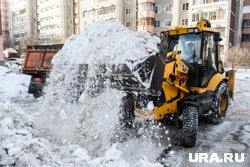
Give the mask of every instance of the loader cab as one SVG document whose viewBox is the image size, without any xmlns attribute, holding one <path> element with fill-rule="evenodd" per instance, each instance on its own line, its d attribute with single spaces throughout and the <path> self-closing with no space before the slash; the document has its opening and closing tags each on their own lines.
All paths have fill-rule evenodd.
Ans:
<svg viewBox="0 0 250 167">
<path fill-rule="evenodd" d="M 207 86 L 213 75 L 220 72 L 219 65 L 220 65 L 219 54 L 219 41 L 221 40 L 220 35 L 216 30 L 210 28 L 204 27 L 185 28 L 181 27 L 178 27 L 175 29 L 162 32 L 161 37 L 162 41 L 167 41 L 165 46 L 161 46 L 160 50 L 164 53 L 164 49 L 168 53 L 178 51 L 180 51 L 181 55 L 181 60 L 190 68 L 189 72 L 188 87 L 197 87 L 202 88 Z"/>
</svg>

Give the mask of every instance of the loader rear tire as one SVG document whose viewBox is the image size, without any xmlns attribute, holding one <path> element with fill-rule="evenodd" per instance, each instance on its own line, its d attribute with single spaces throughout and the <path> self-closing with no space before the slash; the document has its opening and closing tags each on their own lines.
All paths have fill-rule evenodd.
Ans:
<svg viewBox="0 0 250 167">
<path fill-rule="evenodd" d="M 197 134 L 198 128 L 198 108 L 194 106 L 188 105 L 183 108 L 183 124 L 182 135 L 183 139 L 182 141 L 184 146 L 187 147 L 193 147 L 196 143 Z"/>
<path fill-rule="evenodd" d="M 121 101 L 122 101 L 121 106 L 120 104 L 119 119 L 120 124 L 123 129 L 128 129 L 132 128 L 135 120 L 134 107 L 134 98 L 133 94 L 127 94 L 127 95 L 123 97 Z"/>
</svg>

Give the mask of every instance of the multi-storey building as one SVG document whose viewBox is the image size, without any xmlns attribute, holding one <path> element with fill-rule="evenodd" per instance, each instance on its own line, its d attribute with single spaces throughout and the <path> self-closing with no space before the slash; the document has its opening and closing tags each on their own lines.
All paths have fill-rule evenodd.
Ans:
<svg viewBox="0 0 250 167">
<path fill-rule="evenodd" d="M 236 0 L 236 10 L 235 25 L 235 35 L 234 44 L 238 46 L 241 44 L 242 28 L 242 16 L 243 4 L 244 0 Z"/>
<path fill-rule="evenodd" d="M 242 30 L 241 34 L 242 32 L 241 44 L 241 48 L 243 48 L 247 50 L 250 50 L 249 47 L 250 49 L 250 0 L 244 0 L 242 15 Z"/>
<path fill-rule="evenodd" d="M 123 24 L 127 27 L 132 30 L 136 30 L 136 0 L 123 0 L 125 1 L 117 0 L 81 0 L 80 4 L 81 6 L 81 17 L 80 15 L 81 23 L 81 31 L 85 28 L 90 24 L 94 22 L 102 19 L 105 20 L 115 20 Z"/>
<path fill-rule="evenodd" d="M 138 21 L 137 30 L 142 30 L 150 32 L 155 32 L 155 26 L 156 22 L 155 17 L 155 9 L 158 9 L 156 8 L 155 7 L 155 0 L 139 0 L 137 1 L 138 5 L 137 14 Z"/>
<path fill-rule="evenodd" d="M 73 1 L 65 0 L 38 0 L 37 3 L 37 7 L 38 29 L 38 39 L 41 45 L 42 44 L 47 44 L 64 43 L 64 40 L 74 33 L 73 31 L 74 23 L 73 18 L 74 10 L 73 5 Z"/>
<path fill-rule="evenodd" d="M 4 59 L 3 52 L 3 42 L 2 31 L 2 27 L 1 14 L 1 9 L 0 12 L 0 62 L 1 64 Z"/>
<path fill-rule="evenodd" d="M 1 16 L 1 21 L 2 33 L 3 41 L 8 41 L 9 37 L 8 24 L 8 11 L 9 1 L 5 0 L 0 0 L 0 7 L 1 13 L 0 18 Z M 9 45 L 6 42 L 4 43 L 5 47 L 9 47 L 5 45 Z"/>
<path fill-rule="evenodd" d="M 202 19 L 206 19 L 210 21 L 212 26 L 212 28 L 216 28 L 221 34 L 221 36 L 223 40 L 221 43 L 220 51 L 223 59 L 225 53 L 228 49 L 230 45 L 233 45 L 234 41 L 233 39 L 235 28 L 233 23 L 231 24 L 230 25 L 231 21 L 234 22 L 235 19 L 233 18 L 235 11 L 232 10 L 235 10 L 235 4 L 231 5 L 231 1 L 225 0 L 194 0 L 192 1 L 191 10 L 191 19 L 191 25 L 195 25 L 198 20 Z"/>
<path fill-rule="evenodd" d="M 160 31 L 168 29 L 173 28 L 178 25 L 180 25 L 187 26 L 191 24 L 190 17 L 190 12 L 191 0 L 155 0 L 155 33 L 159 35 Z"/>
<path fill-rule="evenodd" d="M 14 43 L 17 50 L 18 50 L 26 48 L 26 45 L 33 44 L 37 41 L 36 33 L 36 29 L 35 25 L 36 21 L 36 9 L 35 0 L 9 0 L 9 11 L 10 11 L 8 16 L 9 26 L 8 25 L 10 38 Z"/>
<path fill-rule="evenodd" d="M 73 33 L 75 34 L 79 34 L 80 32 L 80 0 L 73 0 Z"/>
<path fill-rule="evenodd" d="M 175 23 L 175 21 L 173 21 L 173 17 L 174 7 L 173 8 L 174 1 L 172 0 L 156 0 L 155 11 L 155 33 L 158 34 L 163 30 L 165 30 L 171 28 Z"/>
</svg>

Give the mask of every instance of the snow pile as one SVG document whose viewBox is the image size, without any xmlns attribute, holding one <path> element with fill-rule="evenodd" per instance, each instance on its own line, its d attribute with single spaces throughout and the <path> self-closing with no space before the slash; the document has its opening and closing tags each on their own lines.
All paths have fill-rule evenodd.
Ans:
<svg viewBox="0 0 250 167">
<path fill-rule="evenodd" d="M 0 66 L 0 81 L 1 85 L 0 90 L 0 95 L 7 97 L 12 97 L 20 95 L 26 95 L 27 90 L 28 92 L 27 87 L 28 85 L 30 80 L 30 76 L 19 74 L 15 74 L 11 72 L 11 70 L 6 67 L 2 66 Z M 8 77 L 5 76 L 8 75 Z"/>
<path fill-rule="evenodd" d="M 119 149 L 119 144 L 106 145 L 108 146 L 101 156 L 92 156 L 86 148 L 76 145 L 64 140 L 61 145 L 56 145 L 53 139 L 52 141 L 49 136 L 42 136 L 44 129 L 37 129 L 36 127 L 37 119 L 42 119 L 41 114 L 34 109 L 40 108 L 40 102 L 35 103 L 32 96 L 23 97 L 23 94 L 27 96 L 27 90 L 29 79 L 24 75 L 18 75 L 11 73 L 4 73 L 0 78 L 6 82 L 12 80 L 15 90 L 20 90 L 24 89 L 22 94 L 16 93 L 11 94 L 13 90 L 9 89 L 5 84 L 0 84 L 0 89 L 4 92 L 0 98 L 0 166 L 21 166 L 34 167 L 44 166 L 59 167 L 63 166 L 74 167 L 90 166 L 91 167 L 108 166 L 131 167 L 129 166 L 140 167 L 147 167 L 162 166 L 157 163 L 150 163 L 146 157 L 141 158 L 136 162 L 132 164 L 123 158 L 122 153 Z M 112 110 L 112 106 L 108 106 L 108 103 L 103 103 L 102 108 L 99 113 L 102 111 L 106 113 L 103 118 L 99 117 L 99 120 L 92 119 L 92 125 L 86 124 L 87 128 L 93 127 L 93 129 L 83 129 L 90 136 L 92 131 L 97 131 L 94 135 L 102 135 L 101 131 L 105 130 L 105 133 L 111 134 L 111 132 L 116 121 L 112 123 L 113 119 L 118 119 L 116 118 L 110 117 L 108 110 Z M 58 116 L 52 113 L 43 118 L 44 123 L 43 126 L 46 127 L 46 120 L 51 116 Z M 101 101 L 99 99 L 104 99 L 107 94 L 103 94 L 96 98 L 95 102 Z M 66 122 L 69 118 L 63 118 L 64 122 L 60 122 L 60 125 L 67 124 L 65 127 L 71 125 Z M 63 131 L 64 126 L 61 130 L 64 133 L 70 132 L 71 129 Z M 101 119 L 107 120 L 110 124 L 105 124 Z M 96 136 L 96 141 L 101 140 L 100 136 Z M 54 133 L 59 133 L 61 129 L 57 129 Z M 90 110 L 94 109 L 94 104 L 91 105 Z M 97 144 L 93 138 L 93 145 Z M 111 90 L 113 94 L 119 93 Z M 1 69 L 8 71 L 5 67 Z M 103 126 L 103 129 L 97 129 Z M 23 84 L 17 84 L 19 83 L 25 83 Z"/>
<path fill-rule="evenodd" d="M 132 32 L 117 22 L 115 21 L 98 21 L 87 28 L 79 35 L 72 35 L 65 43 L 63 48 L 57 55 L 53 60 L 53 64 L 92 64 L 97 62 L 116 63 L 123 63 L 127 61 L 127 60 L 136 61 L 142 58 L 147 57 L 150 55 L 154 55 L 158 52 L 157 45 L 160 41 L 159 37 L 153 36 L 146 32 Z"/>
<path fill-rule="evenodd" d="M 0 75 L 2 76 L 6 74 L 8 72 L 9 72 L 11 71 L 7 68 L 3 66 L 0 66 Z"/>
<path fill-rule="evenodd" d="M 152 36 L 148 33 L 144 32 L 131 32 L 118 23 L 113 21 L 100 21 L 90 26 L 79 35 L 74 35 L 69 38 L 60 52 L 53 58 L 53 69 L 49 78 L 41 114 L 35 121 L 34 126 L 41 132 L 39 137 L 45 137 L 58 144 L 63 145 L 77 144 L 87 150 L 90 157 L 95 157 L 90 166 L 130 166 L 134 164 L 138 166 L 159 166 L 159 164 L 152 164 L 148 161 L 155 161 L 156 156 L 149 160 L 144 156 L 145 152 L 149 153 L 156 152 L 158 153 L 163 149 L 155 148 L 151 141 L 146 140 L 147 136 L 140 135 L 140 139 L 135 139 L 135 143 L 142 146 L 142 149 L 133 151 L 138 151 L 135 161 L 131 164 L 129 159 L 126 159 L 128 152 L 131 152 L 131 147 L 127 146 L 130 142 L 118 143 L 120 134 L 118 113 L 121 99 L 124 95 L 123 92 L 109 88 L 109 81 L 105 80 L 111 70 L 109 65 L 126 64 L 131 71 L 140 62 L 158 52 L 157 45 L 159 38 Z M 108 65 L 105 70 L 99 67 L 103 64 Z"/>
<path fill-rule="evenodd" d="M 16 113 L 14 114 L 19 116 L 13 118 L 0 116 L 0 127 L 1 131 L 0 140 L 0 166 L 25 166 L 30 167 L 49 166 L 53 167 L 66 166 L 70 167 L 81 166 L 89 166 L 93 167 L 102 166 L 116 166 L 127 167 L 131 166 L 128 162 L 121 158 L 121 151 L 117 150 L 117 146 L 114 144 L 107 150 L 103 156 L 96 158 L 92 158 L 88 155 L 88 151 L 76 145 L 57 146 L 48 140 L 44 138 L 40 138 L 34 135 L 33 122 L 29 117 Z M 139 167 L 162 166 L 159 164 L 153 164 L 149 162 L 145 157 L 132 166 Z"/>
<path fill-rule="evenodd" d="M 112 65 L 125 64 L 132 70 L 136 65 L 152 55 L 156 55 L 158 51 L 157 45 L 160 41 L 159 37 L 153 36 L 146 32 L 132 32 L 120 24 L 114 21 L 98 21 L 87 28 L 78 35 L 72 35 L 65 43 L 61 51 L 59 51 L 52 61 L 53 65 L 53 69 L 50 76 L 48 90 L 47 88 L 46 94 L 48 94 L 46 98 L 52 98 L 61 102 L 65 100 L 71 101 L 78 97 L 83 91 L 87 89 L 82 86 L 86 84 L 93 93 L 94 89 L 99 89 L 100 85 L 100 82 L 109 82 L 104 78 L 111 74 L 110 73 L 112 69 L 108 68 Z M 107 67 L 107 69 L 99 69 L 104 63 Z M 144 85 L 148 86 L 151 81 L 145 81 Z M 137 71 L 133 71 L 134 75 L 138 77 Z M 98 73 L 105 73 L 106 76 L 98 74 Z M 108 85 L 108 83 L 103 83 L 104 85 Z"/>
</svg>

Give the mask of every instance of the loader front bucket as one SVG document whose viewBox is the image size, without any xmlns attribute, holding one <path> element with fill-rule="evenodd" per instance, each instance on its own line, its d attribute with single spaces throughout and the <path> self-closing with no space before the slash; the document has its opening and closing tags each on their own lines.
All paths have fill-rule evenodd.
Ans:
<svg viewBox="0 0 250 167">
<path fill-rule="evenodd" d="M 230 96 L 232 99 L 233 101 L 234 99 L 234 90 L 235 80 L 236 70 L 230 70 L 226 72 L 226 76 L 228 79 L 228 89 Z"/>
<path fill-rule="evenodd" d="M 154 95 L 156 96 L 160 94 L 162 87 L 161 89 L 162 84 L 162 80 L 164 72 L 165 63 L 159 55 L 154 55 L 156 56 L 151 56 L 143 60 L 139 60 L 139 64 L 138 62 L 132 69 L 127 66 L 127 64 L 121 64 L 117 66 L 113 66 L 112 71 L 113 71 L 111 79 L 112 87 L 127 92 L 132 92 L 148 94 Z"/>
</svg>

